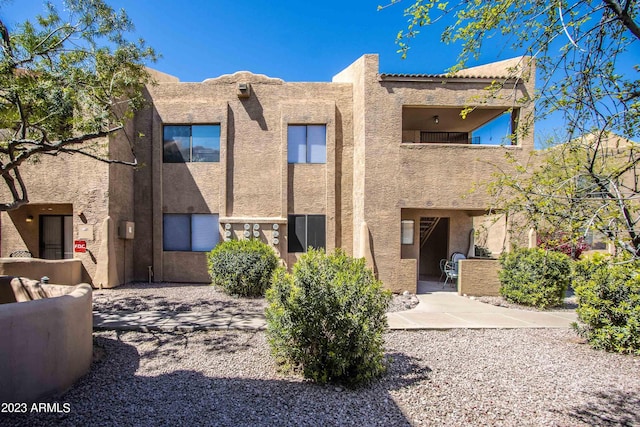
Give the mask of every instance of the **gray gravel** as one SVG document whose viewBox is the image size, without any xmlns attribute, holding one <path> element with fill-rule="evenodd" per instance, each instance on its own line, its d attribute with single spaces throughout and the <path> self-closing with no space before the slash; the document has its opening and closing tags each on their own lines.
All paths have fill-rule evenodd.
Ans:
<svg viewBox="0 0 640 427">
<path fill-rule="evenodd" d="M 95 425 L 106 426 L 153 426 L 157 425 L 214 426 L 330 425 L 383 426 L 421 425 L 446 426 L 631 426 L 640 425 L 640 358 L 595 351 L 578 339 L 571 330 L 555 329 L 471 330 L 458 329 L 447 331 L 393 331 L 386 334 L 386 350 L 389 360 L 389 371 L 384 377 L 365 388 L 353 391 L 334 386 L 319 386 L 305 381 L 297 375 L 280 373 L 271 358 L 265 332 L 227 331 L 208 331 L 181 333 L 94 332 L 96 359 L 90 372 L 65 394 L 53 398 L 50 402 L 69 403 L 71 411 L 67 414 L 53 413 L 10 415 L 0 419 L 0 425 L 57 426 Z M 150 295 L 133 291 L 126 297 L 130 303 L 153 305 L 149 297 L 161 304 L 177 307 L 179 294 L 185 299 L 194 294 L 173 287 L 158 289 Z M 107 305 L 108 297 L 101 298 L 97 291 L 96 305 Z"/>
<path fill-rule="evenodd" d="M 577 298 L 571 289 L 569 290 L 561 306 L 550 307 L 546 310 L 544 310 L 534 307 L 519 304 L 508 301 L 503 296 L 491 296 L 471 297 L 481 302 L 497 306 L 522 310 L 531 311 L 571 311 L 576 309 L 578 305 L 577 302 Z"/>
<path fill-rule="evenodd" d="M 93 294 L 94 310 L 110 312 L 115 311 L 143 311 L 150 310 L 187 311 L 213 311 L 230 307 L 252 312 L 262 312 L 267 304 L 265 298 L 240 298 L 229 296 L 214 286 L 202 284 L 156 283 L 150 285 L 146 283 L 135 283 L 113 289 L 95 290 Z M 420 302 L 415 294 L 394 294 L 388 312 L 408 310 L 414 307 Z"/>
</svg>

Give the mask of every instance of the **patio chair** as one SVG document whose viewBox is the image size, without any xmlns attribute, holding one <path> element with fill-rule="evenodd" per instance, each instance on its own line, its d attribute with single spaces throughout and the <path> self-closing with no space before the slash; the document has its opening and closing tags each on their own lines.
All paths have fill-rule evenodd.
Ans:
<svg viewBox="0 0 640 427">
<path fill-rule="evenodd" d="M 15 251 L 10 254 L 9 257 L 24 257 L 31 258 L 32 256 L 31 252 L 27 250 L 17 250 L 19 251 Z"/>
<path fill-rule="evenodd" d="M 451 279 L 452 282 L 450 283 L 454 284 L 453 280 L 457 280 L 458 276 L 458 262 L 456 261 L 446 261 L 445 268 L 445 272 L 446 278 L 442 288 L 444 288 Z"/>
<path fill-rule="evenodd" d="M 441 274 L 439 280 L 441 282 L 446 275 L 445 269 L 446 265 L 446 263 L 449 261 L 446 259 L 441 259 L 440 262 L 440 268 Z"/>
<path fill-rule="evenodd" d="M 453 280 L 457 281 L 459 273 L 458 269 L 459 267 L 459 261 L 467 257 L 463 254 L 458 252 L 454 252 L 451 257 L 451 260 L 446 262 L 444 266 L 444 270 L 446 277 L 443 287 L 444 288 L 451 279 L 453 284 Z"/>
<path fill-rule="evenodd" d="M 463 254 L 459 252 L 454 252 L 451 256 L 451 261 L 456 262 L 457 262 L 463 259 L 466 259 L 466 256 Z"/>
</svg>

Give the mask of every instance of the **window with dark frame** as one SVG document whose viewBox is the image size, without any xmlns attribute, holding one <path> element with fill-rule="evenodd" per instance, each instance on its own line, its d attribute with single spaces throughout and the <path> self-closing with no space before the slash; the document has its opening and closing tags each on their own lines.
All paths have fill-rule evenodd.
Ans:
<svg viewBox="0 0 640 427">
<path fill-rule="evenodd" d="M 220 125 L 165 125 L 163 128 L 163 163 L 204 162 L 220 162 Z"/>
<path fill-rule="evenodd" d="M 308 247 L 312 247 L 318 249 L 324 249 L 326 246 L 326 215 L 293 215 L 288 215 L 288 252 L 292 253 L 297 252 L 302 253 L 306 252 Z"/>
<path fill-rule="evenodd" d="M 219 242 L 219 216 L 215 214 L 163 214 L 163 251 L 178 251 L 207 252 L 214 248 Z"/>
<path fill-rule="evenodd" d="M 322 164 L 326 163 L 326 125 L 289 125 L 287 139 L 288 159 L 288 163 L 313 163 Z"/>
</svg>

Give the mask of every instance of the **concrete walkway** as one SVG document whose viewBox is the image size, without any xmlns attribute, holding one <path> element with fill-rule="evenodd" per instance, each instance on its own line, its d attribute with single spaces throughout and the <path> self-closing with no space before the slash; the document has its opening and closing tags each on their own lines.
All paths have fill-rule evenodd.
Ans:
<svg viewBox="0 0 640 427">
<path fill-rule="evenodd" d="M 388 321 L 390 329 L 445 329 L 464 328 L 471 329 L 494 328 L 569 328 L 572 322 L 576 321 L 577 317 L 574 311 L 548 311 L 542 312 L 521 310 L 495 306 L 460 296 L 453 292 L 434 292 L 427 294 L 418 294 L 420 302 L 413 310 L 392 313 L 388 313 Z"/>
<path fill-rule="evenodd" d="M 418 298 L 420 302 L 414 309 L 387 314 L 389 326 L 391 330 L 420 329 L 447 329 L 462 328 L 471 329 L 496 328 L 569 328 L 572 322 L 576 321 L 577 317 L 574 311 L 528 311 L 495 306 L 460 296 L 450 288 L 443 290 L 441 284 L 434 282 L 420 282 Z M 152 311 L 93 313 L 94 329 L 150 331 L 154 330 L 163 331 L 221 330 L 258 330 L 266 328 L 266 321 L 262 313 L 244 313 L 235 309 L 225 309 L 216 311 L 187 311 L 183 312 L 165 311 Z"/>
</svg>

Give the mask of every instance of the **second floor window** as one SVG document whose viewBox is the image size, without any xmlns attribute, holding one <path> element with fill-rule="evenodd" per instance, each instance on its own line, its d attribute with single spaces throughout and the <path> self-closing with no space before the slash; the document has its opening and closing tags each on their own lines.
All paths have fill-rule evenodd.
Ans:
<svg viewBox="0 0 640 427">
<path fill-rule="evenodd" d="M 326 125 L 289 125 L 287 139 L 288 159 L 288 163 L 326 163 Z"/>
<path fill-rule="evenodd" d="M 201 162 L 220 162 L 220 125 L 165 125 L 163 129 L 163 162 L 168 163 Z"/>
</svg>

